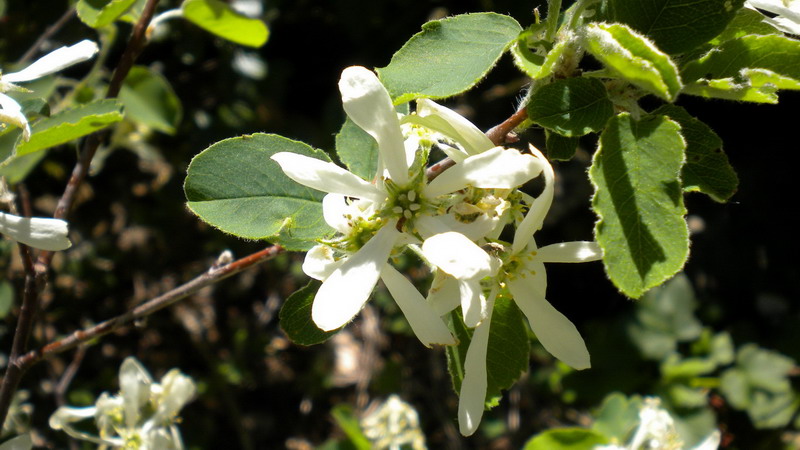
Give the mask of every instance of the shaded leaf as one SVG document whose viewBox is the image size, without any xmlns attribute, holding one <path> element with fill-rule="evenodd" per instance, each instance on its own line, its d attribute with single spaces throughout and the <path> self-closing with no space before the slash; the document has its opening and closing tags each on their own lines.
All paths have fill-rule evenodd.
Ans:
<svg viewBox="0 0 800 450">
<path fill-rule="evenodd" d="M 613 107 L 603 83 L 598 80 L 590 78 L 569 78 L 544 85 L 533 93 L 527 106 L 528 117 L 534 122 L 568 137 L 580 136 L 601 130 L 614 112 Z"/>
<path fill-rule="evenodd" d="M 326 332 L 318 328 L 313 321 L 311 317 L 311 310 L 314 298 L 321 284 L 318 280 L 311 280 L 308 284 L 295 292 L 287 298 L 281 309 L 279 314 L 280 326 L 287 335 L 295 344 L 307 346 L 318 344 L 324 342 L 340 330 L 335 330 Z"/>
<path fill-rule="evenodd" d="M 662 114 L 668 116 L 681 126 L 681 132 L 686 142 L 686 162 L 682 169 L 681 175 L 684 191 L 695 191 L 705 193 L 718 202 L 725 202 L 736 192 L 738 185 L 738 178 L 726 155 L 722 149 L 722 141 L 711 128 L 699 120 L 693 117 L 681 107 L 673 105 L 664 105 L 653 111 L 653 114 Z"/>
<path fill-rule="evenodd" d="M 415 98 L 445 98 L 466 91 L 485 76 L 522 30 L 521 26 L 511 17 L 494 13 L 476 13 L 455 16 L 423 24 L 421 32 L 415 35 L 394 54 L 388 66 L 377 69 L 380 78 L 396 103 L 403 103 Z"/>
<path fill-rule="evenodd" d="M 126 78 L 120 92 L 119 97 L 125 107 L 125 114 L 134 120 L 168 134 L 175 134 L 175 128 L 180 121 L 182 113 L 181 104 L 169 83 L 162 75 L 142 66 L 134 66 Z"/>
<path fill-rule="evenodd" d="M 661 49 L 670 54 L 683 53 L 703 44 L 723 31 L 743 4 L 744 0 L 667 0 L 645 1 L 610 0 L 608 9 L 611 20 L 623 23 L 651 38 Z"/>
<path fill-rule="evenodd" d="M 604 264 L 611 281 L 626 295 L 635 298 L 670 278 L 682 268 L 688 256 L 688 230 L 684 219 L 685 211 L 680 185 L 679 174 L 682 166 L 685 146 L 678 124 L 663 116 L 652 116 L 636 121 L 625 112 L 611 119 L 603 133 L 590 170 L 590 177 L 595 187 L 593 206 L 600 219 L 595 226 L 596 239 L 604 251 Z"/>
<path fill-rule="evenodd" d="M 575 137 L 567 137 L 546 129 L 546 153 L 549 160 L 559 160 L 566 161 L 572 159 L 576 151 L 579 144 L 579 138 Z"/>
</svg>

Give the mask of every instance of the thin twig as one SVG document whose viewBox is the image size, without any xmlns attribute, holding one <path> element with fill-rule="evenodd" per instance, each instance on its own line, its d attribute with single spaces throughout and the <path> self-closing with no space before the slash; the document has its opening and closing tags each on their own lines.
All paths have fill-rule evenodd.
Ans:
<svg viewBox="0 0 800 450">
<path fill-rule="evenodd" d="M 44 251 L 40 253 L 36 266 L 36 276 L 26 275 L 23 299 L 18 318 L 7 366 L 0 389 L 0 424 L 4 423 L 10 405 L 23 374 L 31 366 L 20 360 L 20 355 L 25 352 L 39 305 L 39 296 L 37 290 L 37 279 L 43 281 L 55 253 L 48 251 Z M 145 32 L 153 16 L 159 0 L 148 0 L 140 18 L 135 25 L 127 46 L 113 74 L 107 94 L 107 98 L 116 97 L 137 56 L 141 53 L 145 40 Z M 102 140 L 101 133 L 95 133 L 88 138 L 83 152 L 75 167 L 54 213 L 55 218 L 64 219 L 72 206 L 75 192 L 86 176 L 90 164 Z"/>
<path fill-rule="evenodd" d="M 44 43 L 60 30 L 75 14 L 76 10 L 74 7 L 71 7 L 52 25 L 47 28 L 43 33 L 25 53 L 19 60 L 18 63 L 23 64 L 32 58 Z"/>
<path fill-rule="evenodd" d="M 66 404 L 65 397 L 68 390 L 83 361 L 86 354 L 87 346 L 79 346 L 74 355 L 72 360 L 62 374 L 54 390 L 54 395 L 57 406 L 63 406 Z"/>
<path fill-rule="evenodd" d="M 494 145 L 499 146 L 513 141 L 509 134 L 527 118 L 527 113 L 525 108 L 521 108 L 511 116 L 503 122 L 487 131 L 486 135 Z M 429 182 L 433 180 L 444 171 L 456 164 L 451 158 L 447 157 L 427 169 L 426 176 Z"/>
<path fill-rule="evenodd" d="M 167 307 L 207 286 L 239 273 L 255 265 L 273 258 L 284 251 L 282 247 L 274 245 L 223 266 L 213 267 L 203 274 L 184 284 L 142 304 L 125 313 L 85 329 L 76 331 L 68 336 L 30 351 L 16 360 L 16 364 L 23 370 L 27 370 L 35 363 L 76 347 L 82 344 L 112 332 L 123 326 L 147 316 Z"/>
</svg>

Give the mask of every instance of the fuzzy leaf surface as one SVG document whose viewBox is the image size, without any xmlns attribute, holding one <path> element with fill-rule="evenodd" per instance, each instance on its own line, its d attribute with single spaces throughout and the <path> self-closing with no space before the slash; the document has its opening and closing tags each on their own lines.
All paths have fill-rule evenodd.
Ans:
<svg viewBox="0 0 800 450">
<path fill-rule="evenodd" d="M 596 240 L 603 249 L 606 272 L 620 291 L 629 297 L 638 298 L 646 291 L 666 281 L 682 268 L 688 256 L 689 245 L 688 230 L 684 217 L 686 210 L 684 206 L 679 175 L 684 162 L 685 143 L 680 133 L 680 126 L 664 116 L 650 116 L 638 121 L 624 113 L 611 119 L 603 133 L 590 170 L 590 177 L 596 189 L 592 204 L 600 219 L 595 226 Z"/>
<path fill-rule="evenodd" d="M 655 46 L 650 40 L 623 24 L 590 23 L 586 28 L 586 46 L 588 51 L 611 71 L 633 84 L 668 101 L 674 100 L 683 85 L 677 67 L 668 55 Z"/>
</svg>

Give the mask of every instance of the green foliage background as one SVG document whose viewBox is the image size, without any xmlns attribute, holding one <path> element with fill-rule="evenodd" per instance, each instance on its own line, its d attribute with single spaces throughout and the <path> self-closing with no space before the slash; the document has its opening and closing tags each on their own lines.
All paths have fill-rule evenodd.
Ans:
<svg viewBox="0 0 800 450">
<path fill-rule="evenodd" d="M 558 425 L 573 425 L 613 390 L 630 395 L 664 394 L 676 390 L 659 352 L 652 349 L 664 336 L 632 331 L 642 324 L 641 307 L 621 296 L 606 278 L 601 263 L 548 266 L 549 300 L 581 329 L 592 355 L 593 369 L 580 373 L 569 372 L 534 343 L 529 374 L 485 417 L 481 431 L 469 440 L 459 437 L 455 423 L 457 398 L 450 384 L 443 350 L 428 351 L 413 337 L 393 302 L 382 292 L 341 339 L 311 348 L 292 345 L 278 326 L 278 311 L 284 299 L 307 282 L 299 267 L 303 254 L 285 254 L 274 261 L 204 291 L 138 326 L 108 337 L 89 347 L 67 394 L 52 391 L 73 354 L 37 366 L 22 383 L 32 396 L 34 426 L 58 447 L 66 446 L 65 438 L 43 425 L 59 401 L 86 405 L 104 390 L 116 390 L 117 366 L 128 354 L 137 356 L 157 378 L 174 366 L 200 381 L 200 398 L 183 410 L 182 432 L 190 448 L 302 448 L 344 436 L 329 413 L 336 404 L 347 403 L 360 408 L 395 391 L 419 410 L 430 448 L 518 448 L 533 434 Z M 336 84 L 342 69 L 350 65 L 386 67 L 393 53 L 429 19 L 467 12 L 492 11 L 513 16 L 524 26 L 531 24 L 533 4 L 516 1 L 269 1 L 264 10 L 271 34 L 267 46 L 254 50 L 216 39 L 188 22 L 175 21 L 148 46 L 138 63 L 159 70 L 182 102 L 183 117 L 172 135 L 146 134 L 148 144 L 102 154 L 72 216 L 73 249 L 58 256 L 42 326 L 33 334 L 36 344 L 119 313 L 203 272 L 225 248 L 240 256 L 262 249 L 264 243 L 235 239 L 201 223 L 184 205 L 183 178 L 191 158 L 217 140 L 257 132 L 276 133 L 330 152 L 344 117 Z M 800 94 L 787 90 L 777 106 L 738 104 L 682 95 L 676 101 L 721 136 L 727 156 L 740 177 L 739 190 L 726 205 L 692 192 L 684 198 L 693 235 L 686 275 L 696 297 L 696 318 L 713 332 L 728 332 L 736 349 L 752 343 L 800 361 L 800 265 L 796 260 L 798 220 L 792 213 L 798 191 L 794 166 L 786 162 L 798 148 L 793 134 Z M 596 142 L 582 137 L 575 159 L 556 166 L 560 194 L 537 239 L 543 243 L 589 239 L 595 218 L 589 209 L 592 190 L 587 173 Z M 485 130 L 512 114 L 525 80 L 505 55 L 497 68 L 473 90 L 448 102 Z M 36 9 L 23 2 L 8 2 L 0 29 L 0 61 L 15 61 L 68 6 L 67 1 Z M 710 400 L 702 399 L 731 432 L 733 448 L 775 448 L 782 432 L 794 427 L 756 428 L 733 393 L 729 403 L 715 391 Z M 51 152 L 26 181 L 38 212 L 49 215 L 75 160 L 74 147 L 66 146 Z M 20 269 L 10 242 L 1 240 L 0 312 L 9 312 L 0 328 L 0 351 L 8 351 L 18 298 L 8 299 L 21 286 Z M 230 67 L 239 52 L 254 53 L 268 65 L 264 79 L 248 78 Z M 75 18 L 54 38 L 66 44 L 85 37 L 90 31 Z M 364 359 L 354 371 L 336 368 L 336 353 L 351 350 Z M 534 127 L 520 138 L 544 149 L 545 135 Z M 688 339 L 666 339 L 683 355 L 693 355 Z M 747 372 L 747 354 L 741 358 L 730 378 Z M 109 60 L 114 61 L 123 48 L 118 41 Z M 652 322 L 659 324 L 669 319 L 657 311 Z M 128 34 L 129 26 L 119 25 L 120 37 Z M 422 285 L 425 273 L 412 272 Z"/>
</svg>

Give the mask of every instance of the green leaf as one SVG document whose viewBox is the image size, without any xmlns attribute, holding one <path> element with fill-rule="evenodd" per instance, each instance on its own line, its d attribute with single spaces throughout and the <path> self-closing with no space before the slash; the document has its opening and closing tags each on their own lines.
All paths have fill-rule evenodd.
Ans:
<svg viewBox="0 0 800 450">
<path fill-rule="evenodd" d="M 722 148 L 722 141 L 711 128 L 699 120 L 693 117 L 681 107 L 673 105 L 664 105 L 653 111 L 653 114 L 660 114 L 668 116 L 680 125 L 682 134 L 686 142 L 686 163 L 683 167 L 681 175 L 684 191 L 691 192 L 695 191 L 705 193 L 718 202 L 725 202 L 736 192 L 738 185 L 738 178 Z"/>
<path fill-rule="evenodd" d="M 261 133 L 223 140 L 216 143 L 199 154 L 190 163 L 184 188 L 189 208 L 203 220 L 225 232 L 248 239 L 266 239 L 278 243 L 291 250 L 306 250 L 315 244 L 314 240 L 328 235 L 332 231 L 323 220 L 321 204 L 323 193 L 303 186 L 286 177 L 278 164 L 270 159 L 271 155 L 284 151 L 292 152 L 327 161 L 327 156 L 321 150 L 315 150 L 303 143 L 275 135 Z"/>
<path fill-rule="evenodd" d="M 579 138 L 575 137 L 567 137 L 551 131 L 549 130 L 545 130 L 546 138 L 546 153 L 549 160 L 555 160 L 568 161 L 574 156 L 579 144 Z"/>
<path fill-rule="evenodd" d="M 710 45 L 717 46 L 728 40 L 742 37 L 746 35 L 768 35 L 772 34 L 779 35 L 782 33 L 764 21 L 764 15 L 750 8 L 741 8 L 736 13 L 724 31 L 709 41 Z"/>
<path fill-rule="evenodd" d="M 279 314 L 280 326 L 290 339 L 296 344 L 306 346 L 314 345 L 324 342 L 340 330 L 335 330 L 326 332 L 318 328 L 314 323 L 311 317 L 311 310 L 314 299 L 318 290 L 321 285 L 319 281 L 311 280 L 307 285 L 301 288 L 288 297 L 282 307 Z"/>
<path fill-rule="evenodd" d="M 662 285 L 648 292 L 637 305 L 635 313 L 635 321 L 627 328 L 632 341 L 639 349 L 644 358 L 658 361 L 663 359 L 676 351 L 678 342 L 685 342 L 695 340 L 701 335 L 702 324 L 694 315 L 697 305 L 693 289 L 687 277 L 683 274 L 679 274 Z"/>
<path fill-rule="evenodd" d="M 568 137 L 580 136 L 601 130 L 614 112 L 612 103 L 602 82 L 596 79 L 588 78 L 569 78 L 544 85 L 533 93 L 527 106 L 528 117 L 534 122 Z"/>
<path fill-rule="evenodd" d="M 245 16 L 232 9 L 227 3 L 217 0 L 185 0 L 181 7 L 185 18 L 209 32 L 222 38 L 238 44 L 253 47 L 261 47 L 266 43 L 269 36 L 269 30 L 263 21 Z"/>
<path fill-rule="evenodd" d="M 575 428 L 561 428 L 545 431 L 535 436 L 528 441 L 523 448 L 523 450 L 590 450 L 599 445 L 603 445 L 609 443 L 609 439 L 601 433 L 589 429 Z"/>
<path fill-rule="evenodd" d="M 671 54 L 683 53 L 703 44 L 723 31 L 743 4 L 744 0 L 665 0 L 647 1 L 609 0 L 609 17 L 614 21 L 624 23 L 649 37 L 664 51 Z"/>
<path fill-rule="evenodd" d="M 119 95 L 119 99 L 125 105 L 125 114 L 130 118 L 162 132 L 169 134 L 174 134 L 177 126 L 181 119 L 182 111 L 180 102 L 169 83 L 162 75 L 142 66 L 134 66 L 125 80 Z"/>
<path fill-rule="evenodd" d="M 767 35 L 763 36 L 749 35 L 743 37 L 729 40 L 698 59 L 689 62 L 683 67 L 681 75 L 687 83 L 684 89 L 685 93 L 707 97 L 766 103 L 778 103 L 776 91 L 780 89 L 800 90 L 800 41 L 777 35 Z"/>
<path fill-rule="evenodd" d="M 351 172 L 366 180 L 372 180 L 375 176 L 377 171 L 378 153 L 378 145 L 374 138 L 360 128 L 351 120 L 347 118 L 335 139 L 336 152 L 340 160 L 348 169 Z"/>
<path fill-rule="evenodd" d="M 93 28 L 100 28 L 110 24 L 122 15 L 134 4 L 136 0 L 79 0 L 76 6 L 78 16 L 82 22 Z"/>
<path fill-rule="evenodd" d="M 720 389 L 730 404 L 737 409 L 745 409 L 757 428 L 775 428 L 785 426 L 792 418 L 798 407 L 798 398 L 792 388 L 789 377 L 795 366 L 793 360 L 779 353 L 763 349 L 754 344 L 746 344 L 738 351 L 736 366 L 723 373 L 720 382 Z"/>
<path fill-rule="evenodd" d="M 685 144 L 681 136 L 679 125 L 663 116 L 651 116 L 638 121 L 625 112 L 611 119 L 601 136 L 598 150 L 595 154 L 589 175 L 596 189 L 592 204 L 600 219 L 595 226 L 596 239 L 604 251 L 604 265 L 611 280 L 625 295 L 635 298 L 670 278 L 682 268 L 688 256 L 689 241 L 679 175 L 684 159 Z"/>
<path fill-rule="evenodd" d="M 372 445 L 361 429 L 359 422 L 351 406 L 344 404 L 338 404 L 331 410 L 331 414 L 339 426 L 349 439 L 356 450 L 370 450 Z"/>
<path fill-rule="evenodd" d="M 637 33 L 625 25 L 619 24 L 591 23 L 586 28 L 586 47 L 589 52 L 600 61 L 612 72 L 631 83 L 668 101 L 674 100 L 682 86 L 677 67 L 668 55 L 664 53 L 645 37 Z"/>
<path fill-rule="evenodd" d="M 640 397 L 634 396 L 629 399 L 621 393 L 615 392 L 606 396 L 599 410 L 594 414 L 595 418 L 592 429 L 599 432 L 607 437 L 615 439 L 620 442 L 626 442 L 635 428 L 639 425 L 639 412 L 642 407 L 642 401 Z"/>
<path fill-rule="evenodd" d="M 0 319 L 4 319 L 7 315 L 13 305 L 14 301 L 14 290 L 12 286 L 8 281 L 4 280 L 0 280 Z"/>
<path fill-rule="evenodd" d="M 455 16 L 423 24 L 421 32 L 415 35 L 394 54 L 388 66 L 377 69 L 379 77 L 397 104 L 421 97 L 443 98 L 452 96 L 468 90 L 487 74 L 501 56 L 516 39 L 522 28 L 512 17 L 494 13 L 475 13 Z"/>
<path fill-rule="evenodd" d="M 490 409 L 498 405 L 503 391 L 511 387 L 528 368 L 530 344 L 522 313 L 511 299 L 506 297 L 497 297 L 492 315 L 487 355 L 487 381 L 486 408 Z M 472 334 L 472 330 L 465 327 L 459 310 L 455 310 L 451 315 L 455 336 L 459 341 L 459 345 L 446 347 L 448 366 L 455 392 L 459 394 L 464 375 L 463 368 Z"/>
<path fill-rule="evenodd" d="M 69 142 L 84 136 L 88 135 L 122 120 L 122 104 L 115 100 L 106 99 L 96 101 L 65 110 L 37 122 L 31 126 L 32 134 L 30 140 L 19 144 L 16 150 L 17 156 L 22 156 Z"/>
</svg>

